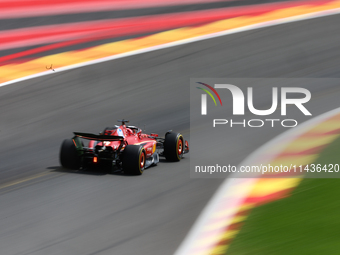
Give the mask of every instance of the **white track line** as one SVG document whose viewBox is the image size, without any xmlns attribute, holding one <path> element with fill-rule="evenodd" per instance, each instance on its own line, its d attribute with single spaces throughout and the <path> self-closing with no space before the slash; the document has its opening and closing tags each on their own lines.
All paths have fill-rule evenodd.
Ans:
<svg viewBox="0 0 340 255">
<path fill-rule="evenodd" d="M 40 77 L 42 76 L 56 74 L 56 73 L 70 70 L 113 60 L 145 53 L 168 48 L 187 44 L 200 41 L 214 38 L 237 33 L 278 25 L 283 24 L 299 21 L 328 16 L 338 14 L 340 13 L 340 7 L 335 9 L 329 10 L 307 14 L 265 22 L 260 23 L 246 26 L 239 28 L 227 30 L 210 34 L 177 41 L 175 42 L 168 43 L 129 52 L 115 55 L 94 60 L 55 69 L 55 72 L 51 71 L 46 71 L 32 75 L 20 78 L 6 82 L 0 84 L 0 87 L 9 85 L 23 81 Z"/>
</svg>

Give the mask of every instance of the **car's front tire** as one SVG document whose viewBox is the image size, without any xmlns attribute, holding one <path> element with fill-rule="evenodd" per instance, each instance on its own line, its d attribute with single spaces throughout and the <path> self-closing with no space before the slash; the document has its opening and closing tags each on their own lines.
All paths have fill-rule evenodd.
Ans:
<svg viewBox="0 0 340 255">
<path fill-rule="evenodd" d="M 77 151 L 72 139 L 65 139 L 62 144 L 60 150 L 60 161 L 61 165 L 65 168 L 76 170 L 80 169 L 81 165 L 81 159 L 77 153 Z"/>
<path fill-rule="evenodd" d="M 124 173 L 131 175 L 140 175 L 143 173 L 145 166 L 146 158 L 146 154 L 144 149 L 143 146 L 137 145 L 127 145 L 124 150 L 122 157 L 122 165 Z"/>
</svg>

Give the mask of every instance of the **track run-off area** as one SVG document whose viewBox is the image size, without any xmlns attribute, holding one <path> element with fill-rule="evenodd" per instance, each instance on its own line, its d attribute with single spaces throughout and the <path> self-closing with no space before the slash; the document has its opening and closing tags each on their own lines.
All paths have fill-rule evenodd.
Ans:
<svg viewBox="0 0 340 255">
<path fill-rule="evenodd" d="M 110 175 L 87 171 L 72 172 L 61 168 L 58 161 L 59 148 L 63 139 L 71 137 L 73 131 L 80 131 L 97 133 L 107 126 L 115 124 L 115 119 L 123 117 L 140 126 L 146 125 L 146 130 L 163 134 L 170 129 L 180 132 L 186 137 L 190 135 L 189 122 L 189 78 L 194 77 L 283 77 L 338 78 L 340 73 L 340 56 L 338 50 L 340 39 L 339 27 L 340 17 L 335 15 L 256 29 L 180 45 L 175 45 L 121 58 L 58 70 L 48 75 L 41 74 L 19 82 L 4 83 L 0 95 L 1 112 L 0 137 L 3 145 L 0 150 L 0 202 L 3 206 L 0 212 L 0 244 L 2 253 L 10 255 L 17 254 L 173 254 L 181 243 L 204 207 L 224 179 L 189 179 L 189 155 L 179 163 L 162 162 L 156 167 L 148 169 L 141 177 Z M 228 141 L 232 145 L 237 139 L 237 145 L 224 151 L 233 164 L 238 164 L 262 145 L 282 133 L 284 129 L 263 128 L 255 133 L 233 130 Z M 313 97 L 308 107 L 315 117 L 338 107 L 340 86 L 315 86 L 310 88 Z M 262 96 L 263 105 L 270 105 L 270 98 Z"/>
</svg>

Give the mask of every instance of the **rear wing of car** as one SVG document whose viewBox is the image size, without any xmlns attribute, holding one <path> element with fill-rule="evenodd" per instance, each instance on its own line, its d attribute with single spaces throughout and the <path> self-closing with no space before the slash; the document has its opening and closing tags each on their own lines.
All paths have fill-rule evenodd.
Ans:
<svg viewBox="0 0 340 255">
<path fill-rule="evenodd" d="M 125 138 L 121 136 L 109 135 L 98 135 L 86 133 L 74 132 L 73 134 L 78 137 L 88 140 L 105 141 L 123 141 L 124 139 Z"/>
<path fill-rule="evenodd" d="M 119 148 L 121 148 L 122 144 L 123 144 L 122 141 L 124 141 L 124 137 L 120 136 L 103 135 L 99 135 L 88 133 L 74 132 L 74 136 L 75 135 L 72 139 L 72 140 L 74 144 L 78 155 L 81 156 L 83 155 L 85 151 L 84 149 L 84 145 L 81 140 L 82 139 L 100 141 L 104 142 L 104 141 L 108 142 L 113 141 L 121 141 L 121 144 Z"/>
<path fill-rule="evenodd" d="M 99 135 L 88 133 L 74 132 L 74 135 L 77 137 L 89 140 L 104 141 L 123 141 L 124 139 L 125 138 L 121 136 L 103 135 Z"/>
</svg>

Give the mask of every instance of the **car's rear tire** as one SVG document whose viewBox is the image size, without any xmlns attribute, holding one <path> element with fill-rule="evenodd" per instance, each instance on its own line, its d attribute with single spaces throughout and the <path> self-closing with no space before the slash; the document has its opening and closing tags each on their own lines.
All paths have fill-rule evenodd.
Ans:
<svg viewBox="0 0 340 255">
<path fill-rule="evenodd" d="M 78 170 L 81 166 L 81 159 L 77 153 L 77 151 L 72 139 L 65 139 L 62 144 L 61 146 L 60 153 L 60 161 L 61 165 L 65 168 L 76 170 Z"/>
<path fill-rule="evenodd" d="M 164 155 L 167 161 L 180 161 L 183 155 L 184 149 L 184 141 L 183 136 L 179 133 L 174 133 L 170 132 L 165 135 L 164 148 Z"/>
<path fill-rule="evenodd" d="M 129 175 L 140 175 L 143 173 L 145 166 L 146 158 L 146 154 L 144 149 L 143 146 L 137 145 L 127 145 L 124 150 L 122 157 L 122 165 L 124 173 L 125 173 Z"/>
</svg>

